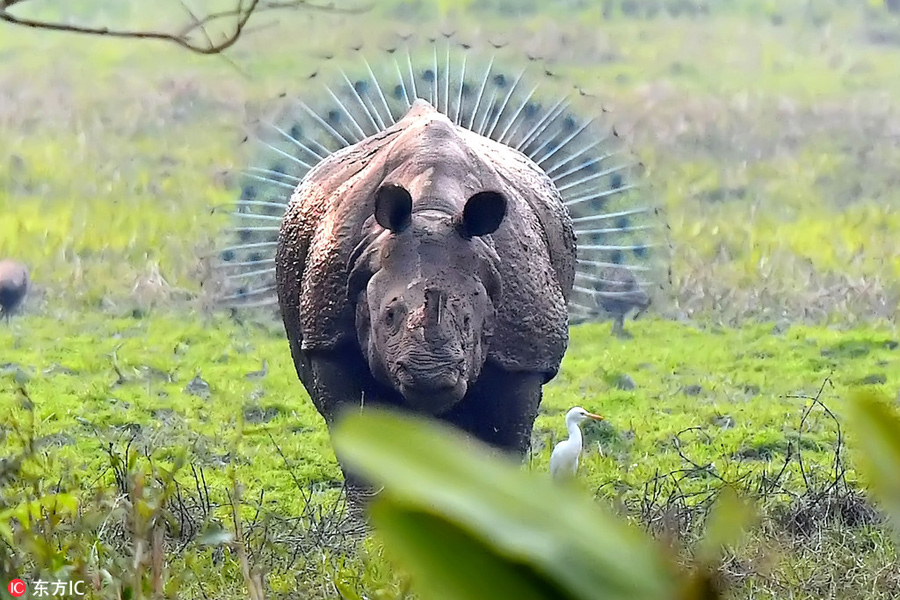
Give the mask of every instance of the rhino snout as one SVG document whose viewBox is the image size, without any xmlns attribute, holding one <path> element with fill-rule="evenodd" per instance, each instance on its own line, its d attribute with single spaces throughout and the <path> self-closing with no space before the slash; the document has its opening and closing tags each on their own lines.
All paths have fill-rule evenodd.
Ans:
<svg viewBox="0 0 900 600">
<path fill-rule="evenodd" d="M 441 360 L 436 359 L 416 360 L 409 358 L 398 359 L 394 374 L 397 387 L 404 399 L 417 409 L 433 414 L 439 414 L 449 409 L 464 397 L 468 388 L 464 358 L 454 357 Z"/>
<path fill-rule="evenodd" d="M 402 358 L 397 361 L 396 376 L 402 383 L 409 386 L 424 387 L 441 387 L 442 382 L 450 381 L 464 375 L 465 361 L 462 357 L 443 360 L 435 360 L 415 361 L 409 358 Z"/>
</svg>

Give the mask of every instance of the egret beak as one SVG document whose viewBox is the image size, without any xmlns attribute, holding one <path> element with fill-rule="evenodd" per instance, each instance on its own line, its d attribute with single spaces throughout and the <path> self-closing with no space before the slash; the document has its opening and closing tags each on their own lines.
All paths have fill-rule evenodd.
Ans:
<svg viewBox="0 0 900 600">
<path fill-rule="evenodd" d="M 596 414 L 591 413 L 587 413 L 586 416 L 595 420 L 600 421 L 604 420 L 604 417 Z"/>
</svg>

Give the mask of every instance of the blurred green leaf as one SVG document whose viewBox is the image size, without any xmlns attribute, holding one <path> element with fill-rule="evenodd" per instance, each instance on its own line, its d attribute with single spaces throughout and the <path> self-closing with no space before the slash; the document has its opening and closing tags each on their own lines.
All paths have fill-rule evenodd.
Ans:
<svg viewBox="0 0 900 600">
<path fill-rule="evenodd" d="M 515 581 L 500 581 L 501 574 L 521 579 L 526 571 L 535 573 L 535 581 L 546 580 L 559 597 L 635 600 L 665 598 L 673 583 L 665 561 L 653 541 L 577 492 L 554 485 L 549 477 L 525 472 L 518 463 L 499 457 L 489 448 L 444 425 L 372 409 L 363 414 L 349 415 L 336 427 L 334 441 L 338 452 L 349 465 L 385 488 L 377 506 L 377 518 L 387 534 L 386 541 L 402 556 L 420 553 L 409 566 L 421 585 L 435 590 L 448 577 L 436 563 L 462 561 L 461 553 L 505 562 L 507 566 L 494 575 L 506 590 L 519 588 Z M 453 551 L 445 550 L 443 539 L 415 533 L 419 525 L 453 538 Z M 490 590 L 476 591 L 462 598 L 497 598 Z"/>
<path fill-rule="evenodd" d="M 38 499 L 25 501 L 16 506 L 0 512 L 0 523 L 4 523 L 3 532 L 9 528 L 8 522 L 11 518 L 15 518 L 23 529 L 28 530 L 32 521 L 40 521 L 45 514 L 52 514 L 60 516 L 70 516 L 76 514 L 78 507 L 78 499 L 72 494 L 66 493 L 49 494 Z"/>
<path fill-rule="evenodd" d="M 342 600 L 361 600 L 360 596 L 349 585 L 343 582 L 339 581 L 335 581 L 334 584 L 336 589 Z"/>
<path fill-rule="evenodd" d="M 900 416 L 896 408 L 892 407 L 887 399 L 867 390 L 861 390 L 852 394 L 850 403 L 849 418 L 850 425 L 855 434 L 855 441 L 858 446 L 857 455 L 861 467 L 869 478 L 873 491 L 892 520 L 896 529 L 900 532 Z"/>
<path fill-rule="evenodd" d="M 712 568 L 706 567 L 696 571 L 685 581 L 681 590 L 677 597 L 680 600 L 717 600 L 722 597 L 716 573 Z"/>
<path fill-rule="evenodd" d="M 706 531 L 700 545 L 698 559 L 702 564 L 713 565 L 721 556 L 722 552 L 726 547 L 736 545 L 740 540 L 743 534 L 751 525 L 755 517 L 755 513 L 751 504 L 740 497 L 732 486 L 725 486 L 719 494 L 707 518 L 706 525 Z"/>
<path fill-rule="evenodd" d="M 423 597 L 449 600 L 476 598 L 514 598 L 524 600 L 564 600 L 572 597 L 524 565 L 518 565 L 492 552 L 488 546 L 453 524 L 433 514 L 406 509 L 402 504 L 389 499 L 375 503 L 372 512 L 372 518 L 382 537 L 405 567 L 414 573 L 427 574 L 421 578 L 420 591 Z"/>
</svg>

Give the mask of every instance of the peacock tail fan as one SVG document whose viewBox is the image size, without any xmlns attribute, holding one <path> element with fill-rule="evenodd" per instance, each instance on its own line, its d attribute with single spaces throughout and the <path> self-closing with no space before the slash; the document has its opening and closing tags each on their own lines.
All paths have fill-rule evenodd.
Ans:
<svg viewBox="0 0 900 600">
<path fill-rule="evenodd" d="M 569 302 L 570 323 L 595 321 L 632 308 L 642 311 L 669 283 L 669 255 L 668 228 L 661 207 L 655 202 L 639 161 L 632 155 L 597 98 L 549 70 L 544 59 L 508 44 L 473 43 L 447 33 L 429 37 L 399 36 L 373 49 L 361 45 L 324 61 L 305 82 L 303 95 L 287 98 L 271 118 L 259 122 L 249 141 L 255 144 L 253 158 L 240 175 L 240 195 L 231 209 L 234 222 L 212 266 L 221 290 L 218 306 L 250 310 L 276 307 L 275 254 L 280 225 L 292 193 L 311 170 L 328 155 L 378 133 L 400 120 L 417 98 L 426 100 L 457 125 L 523 152 L 553 180 L 571 216 L 577 242 L 576 281 Z"/>
</svg>

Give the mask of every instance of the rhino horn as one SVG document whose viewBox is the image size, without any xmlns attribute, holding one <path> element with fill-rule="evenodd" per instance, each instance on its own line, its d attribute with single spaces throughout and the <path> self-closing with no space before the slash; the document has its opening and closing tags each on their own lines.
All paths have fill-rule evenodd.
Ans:
<svg viewBox="0 0 900 600">
<path fill-rule="evenodd" d="M 445 300 L 445 296 L 443 292 L 433 287 L 425 288 L 424 295 L 425 323 L 426 327 L 440 325 L 441 321 L 441 314 Z"/>
</svg>

